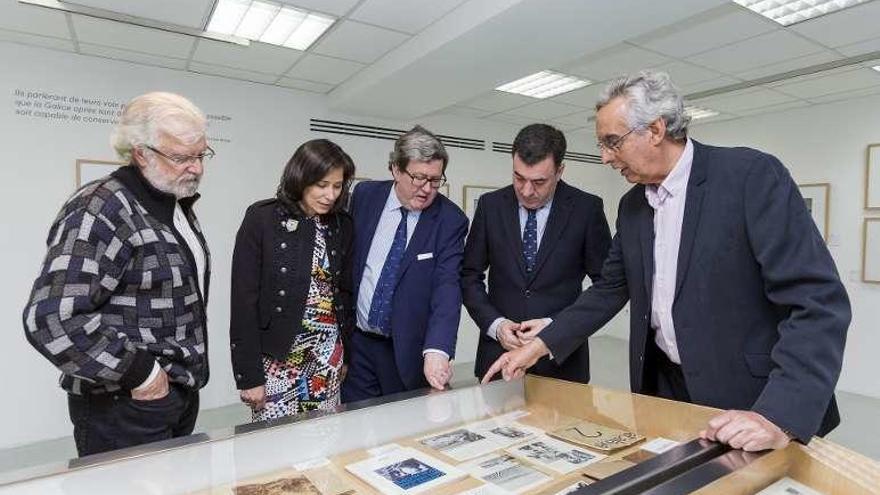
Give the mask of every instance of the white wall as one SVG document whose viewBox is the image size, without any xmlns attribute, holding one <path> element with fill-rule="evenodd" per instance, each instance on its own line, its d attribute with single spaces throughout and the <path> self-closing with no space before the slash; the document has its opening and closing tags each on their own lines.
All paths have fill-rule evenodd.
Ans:
<svg viewBox="0 0 880 495">
<path fill-rule="evenodd" d="M 877 359 L 880 354 L 880 335 L 877 331 L 877 322 L 880 317 L 880 286 L 861 282 L 862 230 L 864 192 L 866 145 L 880 142 L 880 95 L 725 122 L 694 127 L 694 138 L 708 144 L 747 146 L 760 149 L 777 156 L 789 169 L 796 183 L 831 183 L 829 247 L 850 297 L 853 309 L 853 319 L 849 331 L 844 365 L 838 389 L 880 398 L 880 383 L 877 379 Z"/>
<path fill-rule="evenodd" d="M 414 122 L 390 122 L 359 116 L 337 115 L 327 110 L 324 96 L 261 85 L 39 49 L 0 42 L 0 63 L 4 68 L 0 91 L 7 103 L 0 109 L 0 128 L 6 138 L 0 148 L 0 182 L 3 186 L 0 207 L 4 235 L 0 237 L 0 247 L 5 267 L 4 283 L 0 287 L 0 348 L 4 350 L 0 365 L 6 399 L 0 411 L 0 448 L 70 435 L 65 396 L 57 386 L 58 372 L 27 343 L 20 316 L 45 251 L 45 236 L 63 201 L 75 189 L 74 161 L 79 158 L 115 159 L 108 143 L 111 125 L 51 121 L 15 115 L 15 90 L 37 90 L 63 94 L 123 101 L 150 90 L 169 90 L 188 96 L 207 113 L 228 115 L 233 119 L 214 126 L 209 133 L 232 142 L 213 142 L 218 157 L 208 164 L 197 209 L 213 255 L 213 274 L 208 312 L 212 378 L 202 394 L 202 408 L 212 408 L 237 402 L 228 353 L 228 311 L 230 263 L 235 232 L 248 203 L 272 195 L 283 165 L 300 142 L 317 137 L 327 137 L 339 143 L 354 159 L 360 177 L 385 178 L 390 141 L 314 133 L 309 130 L 309 118 L 331 118 L 404 129 Z M 450 198 L 460 204 L 463 184 L 504 185 L 510 182 L 510 158 L 498 153 L 450 148 Z M 518 126 L 448 117 L 432 117 L 420 121 L 435 132 L 511 143 Z M 571 163 L 564 174 L 569 182 L 599 194 L 605 189 L 619 190 L 619 178 L 603 166 Z M 464 311 L 457 352 L 459 361 L 473 361 L 477 330 Z M 569 134 L 570 150 L 589 151 L 588 135 Z M 606 199 L 606 210 L 613 214 L 617 204 L 617 197 Z"/>
</svg>

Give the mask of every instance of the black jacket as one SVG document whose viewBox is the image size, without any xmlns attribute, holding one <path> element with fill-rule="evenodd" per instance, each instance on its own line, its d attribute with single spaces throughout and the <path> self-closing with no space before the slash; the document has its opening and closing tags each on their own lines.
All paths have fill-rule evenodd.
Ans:
<svg viewBox="0 0 880 495">
<path fill-rule="evenodd" d="M 302 319 L 311 278 L 312 259 L 315 242 L 315 224 L 299 210 L 292 211 L 275 198 L 256 202 L 248 208 L 236 237 L 232 268 L 230 341 L 233 371 L 238 390 L 248 389 L 265 383 L 261 357 L 267 355 L 280 360 L 288 355 L 296 335 L 303 332 Z M 353 328 L 354 316 L 351 287 L 350 262 L 353 224 L 348 214 L 340 212 L 323 217 L 329 228 L 326 241 L 334 287 L 334 301 L 339 329 L 348 354 L 348 339 Z"/>
</svg>

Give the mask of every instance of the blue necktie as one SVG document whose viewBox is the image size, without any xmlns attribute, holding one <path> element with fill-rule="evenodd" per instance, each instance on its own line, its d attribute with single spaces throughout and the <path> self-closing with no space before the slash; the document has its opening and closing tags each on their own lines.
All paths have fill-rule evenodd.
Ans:
<svg viewBox="0 0 880 495">
<path fill-rule="evenodd" d="M 373 296 L 368 317 L 368 325 L 372 328 L 379 329 L 383 335 L 390 335 L 390 327 L 391 305 L 397 281 L 399 268 L 405 251 L 407 238 L 407 220 L 408 210 L 401 207 L 401 219 L 397 228 L 391 247 L 381 271 Z"/>
<path fill-rule="evenodd" d="M 538 248 L 537 235 L 537 221 L 535 209 L 527 209 L 527 218 L 523 235 L 523 255 L 527 272 L 531 272 L 534 270 L 536 261 Z"/>
</svg>

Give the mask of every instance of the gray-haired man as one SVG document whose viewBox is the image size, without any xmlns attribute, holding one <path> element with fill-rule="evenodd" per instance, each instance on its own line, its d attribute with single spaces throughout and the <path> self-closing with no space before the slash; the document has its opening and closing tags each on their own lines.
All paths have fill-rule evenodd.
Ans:
<svg viewBox="0 0 880 495">
<path fill-rule="evenodd" d="M 205 160 L 214 155 L 205 138 L 206 121 L 202 112 L 182 96 L 168 93 L 149 93 L 132 99 L 126 106 L 112 140 L 119 156 L 131 164 L 82 187 L 66 202 L 49 231 L 46 256 L 23 315 L 27 339 L 62 372 L 61 385 L 66 392 L 76 445 L 80 456 L 191 434 L 199 408 L 198 391 L 208 380 L 205 308 L 210 274 L 209 252 L 193 210 Z"/>
</svg>

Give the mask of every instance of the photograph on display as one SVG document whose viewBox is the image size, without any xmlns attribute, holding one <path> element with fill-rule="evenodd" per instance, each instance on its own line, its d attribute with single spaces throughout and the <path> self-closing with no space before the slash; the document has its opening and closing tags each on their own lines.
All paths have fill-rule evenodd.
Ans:
<svg viewBox="0 0 880 495">
<path fill-rule="evenodd" d="M 301 475 L 283 478 L 263 483 L 255 483 L 238 486 L 233 489 L 234 495 L 324 495 L 306 477 Z"/>
<path fill-rule="evenodd" d="M 75 163 L 75 168 L 76 180 L 75 185 L 77 189 L 83 185 L 98 179 L 105 177 L 120 167 L 127 165 L 126 162 L 101 160 L 81 159 L 77 159 Z"/>
<path fill-rule="evenodd" d="M 552 437 L 592 449 L 607 452 L 621 449 L 642 441 L 644 437 L 632 432 L 607 427 L 596 423 L 582 421 L 547 433 Z"/>
<path fill-rule="evenodd" d="M 474 460 L 462 465 L 462 468 L 472 476 L 497 487 L 509 493 L 521 493 L 553 480 L 549 476 L 529 466 L 512 456 L 503 453 L 501 454 L 494 454 Z"/>
<path fill-rule="evenodd" d="M 590 483 L 586 481 L 578 481 L 567 487 L 562 490 L 558 491 L 555 495 L 570 495 L 582 488 L 588 487 Z"/>
<path fill-rule="evenodd" d="M 806 207 L 824 240 L 828 243 L 829 227 L 829 220 L 830 184 L 826 183 L 816 183 L 814 184 L 799 184 L 798 187 L 805 202 Z"/>
<path fill-rule="evenodd" d="M 481 456 L 498 449 L 498 445 L 479 433 L 465 428 L 459 428 L 457 429 L 422 438 L 418 440 L 420 444 L 431 449 L 439 451 L 448 456 L 458 461 L 461 461 Z"/>
<path fill-rule="evenodd" d="M 546 436 L 541 436 L 522 445 L 509 449 L 508 452 L 515 456 L 521 457 L 540 466 L 562 473 L 568 473 L 604 459 L 604 455 L 589 452 L 562 441 L 556 440 Z"/>
<path fill-rule="evenodd" d="M 463 478 L 466 474 L 454 467 L 411 448 L 401 448 L 380 456 L 374 457 L 345 466 L 347 470 L 361 479 L 383 494 L 402 494 L 421 493 L 443 484 Z"/>
</svg>

